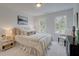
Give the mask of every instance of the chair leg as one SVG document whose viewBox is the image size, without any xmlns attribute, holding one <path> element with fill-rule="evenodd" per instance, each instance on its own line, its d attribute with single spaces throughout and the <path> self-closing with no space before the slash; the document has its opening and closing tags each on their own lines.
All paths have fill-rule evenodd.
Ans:
<svg viewBox="0 0 79 59">
<path fill-rule="evenodd" d="M 60 39 L 58 36 L 58 42 L 59 44 Z"/>
</svg>

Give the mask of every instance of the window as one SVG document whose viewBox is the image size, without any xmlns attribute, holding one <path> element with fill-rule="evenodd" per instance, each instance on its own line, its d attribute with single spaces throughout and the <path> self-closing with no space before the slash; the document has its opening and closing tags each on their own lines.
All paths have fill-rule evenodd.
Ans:
<svg viewBox="0 0 79 59">
<path fill-rule="evenodd" d="M 67 17 L 65 16 L 59 16 L 55 18 L 55 24 L 56 30 L 55 28 L 56 32 L 56 33 L 63 34 L 65 34 L 66 30 L 66 25 Z"/>
</svg>

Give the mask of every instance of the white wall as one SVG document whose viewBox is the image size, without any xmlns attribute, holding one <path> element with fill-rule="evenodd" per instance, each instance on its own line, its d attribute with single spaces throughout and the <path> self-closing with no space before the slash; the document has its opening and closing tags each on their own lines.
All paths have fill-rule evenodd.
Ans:
<svg viewBox="0 0 79 59">
<path fill-rule="evenodd" d="M 38 23 L 40 19 L 46 19 L 46 25 L 47 27 L 46 32 L 51 34 L 54 40 L 57 40 L 58 36 L 58 34 L 55 34 L 55 17 L 58 16 L 67 15 L 67 33 L 68 35 L 71 34 L 73 23 L 73 9 L 68 9 L 70 10 L 67 10 L 56 12 L 43 15 L 34 17 L 34 20 L 35 24 L 34 22 L 36 30 L 38 31 L 39 28 Z"/>
<path fill-rule="evenodd" d="M 29 24 L 32 25 L 33 25 L 32 16 L 30 16 L 26 14 L 22 13 L 18 11 L 18 12 L 10 9 L 6 7 L 0 6 L 0 28 L 11 28 L 16 26 L 20 26 L 17 24 L 17 15 L 19 15 L 23 16 L 28 17 Z M 26 25 L 23 27 L 28 27 Z M 0 29 L 1 31 L 3 30 L 1 29 Z"/>
</svg>

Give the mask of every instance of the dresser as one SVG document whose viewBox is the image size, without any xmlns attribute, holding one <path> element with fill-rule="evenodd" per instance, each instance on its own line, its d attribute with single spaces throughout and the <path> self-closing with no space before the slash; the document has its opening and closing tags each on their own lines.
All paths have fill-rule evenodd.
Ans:
<svg viewBox="0 0 79 59">
<path fill-rule="evenodd" d="M 73 40 L 72 36 L 67 36 L 66 45 L 66 51 L 68 56 L 79 56 L 79 45 L 75 42 L 77 44 L 73 45 Z"/>
</svg>

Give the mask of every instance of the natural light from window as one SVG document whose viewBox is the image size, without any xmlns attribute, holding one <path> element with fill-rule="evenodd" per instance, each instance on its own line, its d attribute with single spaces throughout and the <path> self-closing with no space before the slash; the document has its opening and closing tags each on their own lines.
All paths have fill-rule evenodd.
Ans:
<svg viewBox="0 0 79 59">
<path fill-rule="evenodd" d="M 67 21 L 67 16 L 57 16 L 55 19 L 55 27 L 56 33 L 61 34 L 65 34 L 66 30 L 66 27 L 67 23 L 66 25 Z"/>
</svg>

